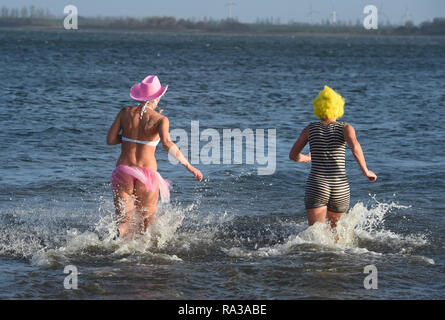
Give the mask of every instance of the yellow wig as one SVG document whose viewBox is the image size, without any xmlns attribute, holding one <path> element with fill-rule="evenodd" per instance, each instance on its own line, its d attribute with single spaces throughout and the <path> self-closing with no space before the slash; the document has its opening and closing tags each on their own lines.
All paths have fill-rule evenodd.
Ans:
<svg viewBox="0 0 445 320">
<path fill-rule="evenodd" d="M 341 118 L 344 113 L 344 107 L 345 101 L 343 97 L 328 86 L 324 86 L 324 88 L 313 101 L 314 110 L 314 114 L 320 119 L 328 119 Z"/>
</svg>

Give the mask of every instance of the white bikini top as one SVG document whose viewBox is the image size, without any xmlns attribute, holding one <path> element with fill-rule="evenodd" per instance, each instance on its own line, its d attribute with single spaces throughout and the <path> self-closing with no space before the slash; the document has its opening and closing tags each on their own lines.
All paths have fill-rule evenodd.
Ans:
<svg viewBox="0 0 445 320">
<path fill-rule="evenodd" d="M 131 139 L 124 137 L 122 137 L 122 141 L 131 142 L 147 145 L 151 146 L 156 147 L 159 142 L 160 142 L 160 138 L 154 141 L 144 141 Z"/>
</svg>

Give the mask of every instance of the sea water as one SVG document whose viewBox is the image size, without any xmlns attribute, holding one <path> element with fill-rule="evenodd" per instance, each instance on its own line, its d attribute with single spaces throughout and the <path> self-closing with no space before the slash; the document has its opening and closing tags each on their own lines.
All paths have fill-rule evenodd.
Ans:
<svg viewBox="0 0 445 320">
<path fill-rule="evenodd" d="M 0 150 L 0 298 L 171 299 L 294 299 L 310 298 L 357 299 L 436 299 L 444 297 L 445 231 L 444 162 L 445 40 L 440 38 L 317 36 L 248 36 L 85 32 L 87 31 L 0 31 L 0 125 Z M 171 203 L 159 205 L 157 218 L 146 234 L 124 240 L 116 237 L 116 222 L 109 180 L 120 150 L 105 143 L 107 130 L 121 107 L 134 104 L 129 97 L 129 88 L 149 74 L 155 74 L 170 88 L 160 104 L 170 121 L 171 129 L 181 128 L 190 133 L 191 121 L 199 121 L 201 129 L 276 129 L 276 169 L 273 175 L 258 175 L 257 164 L 195 164 L 205 175 L 200 184 L 181 166 L 171 164 L 162 148 L 157 149 L 158 168 L 163 177 L 172 181 Z M 338 242 L 326 225 L 318 224 L 308 227 L 304 207 L 304 189 L 310 165 L 288 161 L 289 150 L 303 128 L 316 119 L 312 113 L 311 101 L 326 83 L 346 98 L 344 121 L 354 125 L 370 169 L 378 175 L 378 182 L 370 183 L 362 175 L 349 150 L 347 154 L 347 170 L 351 188 L 351 207 L 338 223 Z M 64 268 L 69 265 L 79 270 L 77 291 L 64 288 Z M 365 266 L 374 265 L 378 271 L 378 290 L 364 288 Z"/>
</svg>

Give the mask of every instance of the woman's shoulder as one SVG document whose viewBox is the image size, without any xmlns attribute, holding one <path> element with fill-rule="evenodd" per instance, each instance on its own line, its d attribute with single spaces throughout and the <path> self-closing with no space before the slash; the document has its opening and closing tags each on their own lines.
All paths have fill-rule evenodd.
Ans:
<svg viewBox="0 0 445 320">
<path fill-rule="evenodd" d="M 318 122 L 314 121 L 316 122 L 311 122 L 304 128 L 306 129 L 310 129 L 310 128 L 321 124 L 321 122 Z"/>
<path fill-rule="evenodd" d="M 169 120 L 168 119 L 165 115 L 162 115 L 162 114 L 158 112 L 153 110 L 150 115 L 152 117 L 156 119 L 156 122 L 161 121 L 164 119 L 165 119 Z"/>
<path fill-rule="evenodd" d="M 150 122 L 153 127 L 158 127 L 162 124 L 168 122 L 168 118 L 160 113 L 153 110 L 153 111 L 150 112 L 149 116 Z"/>
<path fill-rule="evenodd" d="M 344 122 L 344 124 L 342 128 L 343 130 L 343 134 L 345 135 L 349 135 L 355 132 L 355 130 L 353 126 L 351 124 Z"/>
<path fill-rule="evenodd" d="M 139 107 L 137 106 L 124 106 L 123 108 L 122 106 L 121 112 L 126 113 L 136 112 L 134 111 Z"/>
</svg>

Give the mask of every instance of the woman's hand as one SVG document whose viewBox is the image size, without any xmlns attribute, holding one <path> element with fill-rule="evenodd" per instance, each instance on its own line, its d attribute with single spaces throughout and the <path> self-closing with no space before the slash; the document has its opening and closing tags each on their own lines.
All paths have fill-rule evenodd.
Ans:
<svg viewBox="0 0 445 320">
<path fill-rule="evenodd" d="M 366 172 L 364 172 L 364 174 L 371 182 L 375 182 L 377 179 L 377 177 L 375 173 L 370 170 L 366 170 Z"/>
<path fill-rule="evenodd" d="M 203 174 L 199 171 L 201 170 L 199 170 L 194 167 L 190 165 L 187 167 L 188 171 L 190 171 L 198 181 L 202 181 L 203 177 Z"/>
<path fill-rule="evenodd" d="M 307 155 L 299 154 L 297 161 L 300 162 L 304 162 L 308 163 L 311 162 L 311 154 L 310 151 Z"/>
</svg>

